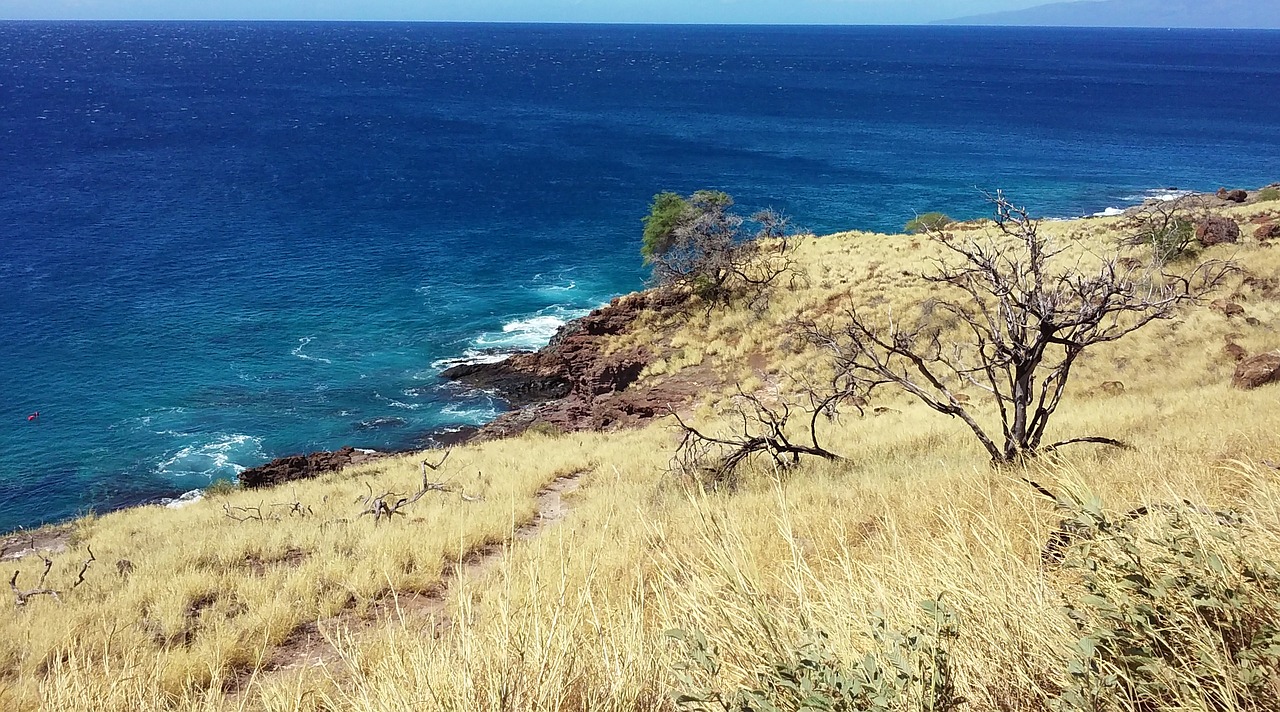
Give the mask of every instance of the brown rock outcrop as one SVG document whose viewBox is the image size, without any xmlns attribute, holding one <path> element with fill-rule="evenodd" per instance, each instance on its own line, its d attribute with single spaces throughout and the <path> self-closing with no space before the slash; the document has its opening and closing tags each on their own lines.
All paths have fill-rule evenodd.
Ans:
<svg viewBox="0 0 1280 712">
<path fill-rule="evenodd" d="M 1219 244 L 1235 243 L 1239 241 L 1241 233 L 1239 225 L 1231 218 L 1220 216 L 1210 216 L 1199 222 L 1196 227 L 1196 236 L 1199 242 L 1206 247 Z"/>
<path fill-rule="evenodd" d="M 606 306 L 565 326 L 540 352 L 516 354 L 503 362 L 453 368 L 445 371 L 441 376 L 476 388 L 491 390 L 520 410 L 507 413 L 481 429 L 480 438 L 513 436 L 539 422 L 565 432 L 600 429 L 635 424 L 666 413 L 669 404 L 686 402 L 703 385 L 685 374 L 675 383 L 647 385 L 640 393 L 629 390 L 654 357 L 642 347 L 605 354 L 606 337 L 624 333 L 646 310 L 664 311 L 683 303 L 683 296 L 664 290 L 654 290 L 619 297 Z"/>
<path fill-rule="evenodd" d="M 307 479 L 346 467 L 372 461 L 387 456 L 383 453 L 360 450 L 350 447 L 345 447 L 335 451 L 323 451 L 280 458 L 266 464 L 240 472 L 238 479 L 244 488 L 255 488 L 272 486 L 299 479 Z"/>
<path fill-rule="evenodd" d="M 1239 388 L 1247 390 L 1257 388 L 1271 383 L 1280 382 L 1280 350 L 1260 354 L 1243 360 L 1238 365 L 1233 377 L 1233 385 Z"/>
<path fill-rule="evenodd" d="M 1247 352 L 1242 346 L 1233 342 L 1229 342 L 1224 347 L 1224 353 L 1233 361 L 1238 363 L 1246 358 Z"/>
</svg>

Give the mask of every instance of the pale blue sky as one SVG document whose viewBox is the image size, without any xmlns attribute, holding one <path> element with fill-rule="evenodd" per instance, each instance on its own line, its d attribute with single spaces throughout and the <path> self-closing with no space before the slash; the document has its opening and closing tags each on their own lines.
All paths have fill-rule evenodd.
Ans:
<svg viewBox="0 0 1280 712">
<path fill-rule="evenodd" d="M 722 23 L 915 23 L 964 15 L 1028 7 L 1044 1 L 1039 0 L 0 0 L 0 19 L 283 19 L 437 21 Z"/>
</svg>

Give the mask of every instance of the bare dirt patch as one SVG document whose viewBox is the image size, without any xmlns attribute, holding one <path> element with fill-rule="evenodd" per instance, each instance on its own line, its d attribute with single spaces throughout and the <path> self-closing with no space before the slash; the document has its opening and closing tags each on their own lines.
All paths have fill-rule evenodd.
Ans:
<svg viewBox="0 0 1280 712">
<path fill-rule="evenodd" d="M 0 537 L 0 561 L 15 561 L 37 553 L 55 554 L 67 551 L 74 526 L 69 524 L 41 528 L 37 530 L 16 532 Z"/>
</svg>

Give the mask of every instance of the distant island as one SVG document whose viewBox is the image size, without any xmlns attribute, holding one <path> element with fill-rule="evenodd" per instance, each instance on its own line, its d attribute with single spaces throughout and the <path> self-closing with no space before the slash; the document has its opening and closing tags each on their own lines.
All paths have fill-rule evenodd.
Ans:
<svg viewBox="0 0 1280 712">
<path fill-rule="evenodd" d="M 1042 5 L 1026 9 L 968 16 L 942 21 L 936 24 L 971 25 L 1093 27 L 1211 28 L 1234 29 L 1280 29 L 1280 4 L 1242 0 L 1077 0 Z"/>
</svg>

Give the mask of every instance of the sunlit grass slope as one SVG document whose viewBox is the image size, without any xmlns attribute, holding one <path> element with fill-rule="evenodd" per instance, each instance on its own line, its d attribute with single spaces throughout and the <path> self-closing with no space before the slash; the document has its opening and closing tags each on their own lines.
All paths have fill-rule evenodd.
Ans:
<svg viewBox="0 0 1280 712">
<path fill-rule="evenodd" d="M 942 597 L 956 613 L 960 634 L 951 652 L 958 690 L 974 710 L 1049 710 L 1063 687 L 1078 632 L 1061 609 L 1077 582 L 1041 559 L 1041 552 L 1062 514 L 1020 479 L 1028 476 L 1058 491 L 1091 492 L 1120 513 L 1145 503 L 1186 501 L 1246 518 L 1238 546 L 1253 555 L 1280 559 L 1280 473 L 1261 463 L 1280 459 L 1280 385 L 1245 392 L 1229 387 L 1235 363 L 1222 349 L 1230 341 L 1253 353 L 1280 348 L 1280 247 L 1254 243 L 1250 219 L 1280 207 L 1272 202 L 1224 209 L 1246 225 L 1241 244 L 1211 247 L 1197 258 L 1235 259 L 1245 270 L 1217 295 L 1243 305 L 1246 315 L 1229 317 L 1202 304 L 1086 354 L 1049 433 L 1055 439 L 1101 434 L 1130 442 L 1130 450 L 1082 446 L 1030 464 L 1030 471 L 995 470 L 965 427 L 887 390 L 872 403 L 882 414 L 848 412 L 821 425 L 824 445 L 845 459 L 808 462 L 782 473 L 752 462 L 736 491 L 703 492 L 667 470 L 678 438 L 667 421 L 637 431 L 526 437 L 459 448 L 432 479 L 451 478 L 465 494 L 431 492 L 389 523 L 357 516 L 368 493 L 417 491 L 421 456 L 404 456 L 268 492 L 233 492 L 179 510 L 137 509 L 79 521 L 69 550 L 55 555 L 46 585 L 62 594 L 0 603 L 0 710 L 668 710 L 687 685 L 685 652 L 665 630 L 700 631 L 717 650 L 722 669 L 704 682 L 730 690 L 793 653 L 821 630 L 834 657 L 856 662 L 870 649 L 873 615 L 901 629 L 922 622 L 921 600 Z M 736 386 L 774 399 L 829 368 L 825 357 L 796 337 L 790 321 L 854 306 L 871 313 L 917 314 L 934 289 L 918 277 L 940 253 L 922 236 L 846 233 L 806 240 L 798 253 L 806 280 L 772 295 L 766 310 L 735 307 L 674 317 L 652 316 L 615 345 L 644 344 L 663 356 L 644 378 L 670 378 L 695 365 L 722 374 L 724 386 L 691 407 L 688 417 L 712 433 L 731 426 L 722 415 Z M 537 491 L 558 477 L 585 471 L 566 519 L 453 582 L 445 593 L 445 623 L 386 613 L 399 595 L 437 591 L 445 571 L 471 551 L 511 539 L 514 530 L 535 516 Z M 335 638 L 343 664 L 256 673 L 298 626 L 336 617 L 352 632 Z M 1086 261 L 1116 250 L 1117 219 L 1046 223 L 1043 229 Z M 19 588 L 33 588 L 46 564 L 30 555 L 17 563 Z M 268 520 L 235 521 L 223 507 L 261 507 Z M 79 586 L 73 586 L 90 547 L 96 558 Z M 305 518 L 288 514 L 294 501 L 312 510 Z M 1110 380 L 1124 383 L 1123 393 L 1099 388 Z M 132 561 L 132 572 L 118 573 L 118 560 Z"/>
</svg>

